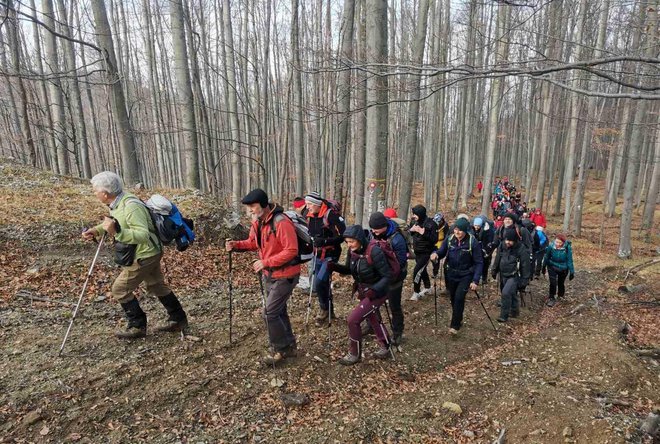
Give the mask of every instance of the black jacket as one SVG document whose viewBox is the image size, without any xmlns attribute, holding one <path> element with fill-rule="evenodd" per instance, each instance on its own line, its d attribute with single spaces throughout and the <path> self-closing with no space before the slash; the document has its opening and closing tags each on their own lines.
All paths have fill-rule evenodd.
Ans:
<svg viewBox="0 0 660 444">
<path fill-rule="evenodd" d="M 467 277 L 471 277 L 473 282 L 478 284 L 481 278 L 483 270 L 483 258 L 481 246 L 474 236 L 467 234 L 465 238 L 461 241 L 453 234 L 444 240 L 441 246 L 436 252 L 440 259 L 447 258 L 444 263 L 445 275 L 447 279 L 456 280 L 461 280 Z"/>
<path fill-rule="evenodd" d="M 376 246 L 372 247 L 371 252 L 371 260 L 365 255 L 368 244 L 367 238 L 365 232 L 345 233 L 359 240 L 361 244 L 359 251 L 350 251 L 347 257 L 345 265 L 333 263 L 331 268 L 341 274 L 351 274 L 355 281 L 355 288 L 359 293 L 359 298 L 368 297 L 371 299 L 378 299 L 386 296 L 389 287 L 391 275 L 390 267 L 384 254 L 380 248 Z"/>
<path fill-rule="evenodd" d="M 531 276 L 531 266 L 529 254 L 524 246 L 521 242 L 516 242 L 511 248 L 507 248 L 503 241 L 498 248 L 496 257 L 492 273 L 494 277 L 498 272 L 502 279 L 514 277 L 520 279 L 519 285 L 523 287 L 527 285 Z"/>
<path fill-rule="evenodd" d="M 313 215 L 309 213 L 306 214 L 309 233 L 314 240 L 314 245 L 317 249 L 317 257 L 328 257 L 332 258 L 336 261 L 341 254 L 341 245 L 343 241 L 342 235 L 346 227 L 344 220 L 334 211 L 328 208 L 324 203 L 318 215 Z M 325 222 L 327 218 L 327 227 Z"/>
<path fill-rule="evenodd" d="M 495 228 L 488 222 L 484 222 L 484 227 L 483 225 L 479 231 L 475 230 L 474 234 L 476 238 L 480 243 L 485 256 L 490 256 L 494 249 L 492 244 L 495 238 Z"/>
<path fill-rule="evenodd" d="M 418 214 L 418 220 L 411 223 L 411 227 L 415 225 L 420 226 L 426 230 L 423 235 L 416 232 L 410 232 L 413 240 L 413 249 L 415 254 L 431 254 L 435 249 L 435 244 L 437 243 L 438 235 L 438 227 L 432 218 L 428 217 L 425 212 Z"/>
<path fill-rule="evenodd" d="M 511 226 L 515 228 L 519 235 L 520 240 L 530 256 L 532 255 L 533 249 L 532 240 L 530 232 L 525 228 L 519 224 L 515 223 Z M 497 231 L 495 237 L 493 244 L 496 248 L 503 244 L 504 240 L 504 232 L 506 228 L 503 224 Z"/>
</svg>

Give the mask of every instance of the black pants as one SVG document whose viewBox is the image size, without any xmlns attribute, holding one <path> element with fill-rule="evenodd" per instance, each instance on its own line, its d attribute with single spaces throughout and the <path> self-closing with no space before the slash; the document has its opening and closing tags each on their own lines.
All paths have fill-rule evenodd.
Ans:
<svg viewBox="0 0 660 444">
<path fill-rule="evenodd" d="M 560 297 L 563 297 L 565 293 L 565 281 L 569 273 L 569 270 L 558 270 L 553 267 L 548 267 L 548 273 L 550 285 L 549 290 L 549 297 L 554 298 L 556 294 Z"/>
<path fill-rule="evenodd" d="M 507 319 L 512 312 L 519 312 L 519 301 L 517 292 L 518 288 L 518 279 L 515 277 L 509 277 L 505 278 L 500 278 L 501 302 L 502 300 L 500 318 Z"/>
<path fill-rule="evenodd" d="M 488 281 L 488 274 L 489 268 L 491 264 L 492 258 L 492 256 L 485 256 L 484 254 L 483 259 L 483 270 L 481 279 L 484 284 Z"/>
<path fill-rule="evenodd" d="M 545 250 L 541 250 L 533 253 L 532 258 L 531 268 L 533 272 L 536 277 L 540 276 L 542 267 L 542 264 L 543 258 L 545 254 Z"/>
<path fill-rule="evenodd" d="M 430 257 L 430 253 L 416 253 L 415 259 L 416 263 L 413 274 L 413 285 L 415 293 L 419 293 L 421 289 L 421 282 L 423 281 L 425 289 L 429 289 L 431 287 L 430 278 L 426 268 L 428 264 Z M 421 271 L 421 276 L 418 278 L 417 274 Z"/>
<path fill-rule="evenodd" d="M 445 278 L 445 282 L 447 290 L 448 291 L 452 307 L 452 315 L 450 327 L 459 330 L 462 324 L 466 295 L 469 289 L 469 286 L 472 281 L 472 274 L 458 280 L 446 277 Z"/>
<path fill-rule="evenodd" d="M 389 306 L 391 310 L 392 322 L 392 329 L 394 335 L 402 334 L 404 330 L 404 316 L 401 303 L 402 298 L 403 282 L 400 282 L 393 285 L 388 292 Z"/>
</svg>

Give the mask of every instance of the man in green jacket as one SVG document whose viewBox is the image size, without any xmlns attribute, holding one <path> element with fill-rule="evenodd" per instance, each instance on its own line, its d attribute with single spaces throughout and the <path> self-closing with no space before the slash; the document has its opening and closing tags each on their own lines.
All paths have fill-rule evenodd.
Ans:
<svg viewBox="0 0 660 444">
<path fill-rule="evenodd" d="M 119 301 L 125 312 L 128 322 L 126 330 L 119 330 L 115 333 L 118 338 L 129 340 L 146 336 L 147 317 L 133 293 L 143 281 L 148 293 L 156 296 L 165 307 L 169 315 L 167 323 L 157 328 L 158 331 L 178 332 L 186 329 L 188 325 L 186 314 L 177 298 L 165 282 L 160 263 L 162 256 L 162 245 L 159 239 L 147 208 L 136 196 L 124 191 L 121 178 L 117 174 L 105 171 L 95 175 L 91 180 L 94 194 L 99 200 L 110 207 L 110 217 L 105 217 L 102 223 L 83 232 L 82 237 L 86 240 L 91 240 L 104 234 L 114 237 L 115 260 L 123 269 L 112 285 L 111 293 L 114 299 Z"/>
</svg>

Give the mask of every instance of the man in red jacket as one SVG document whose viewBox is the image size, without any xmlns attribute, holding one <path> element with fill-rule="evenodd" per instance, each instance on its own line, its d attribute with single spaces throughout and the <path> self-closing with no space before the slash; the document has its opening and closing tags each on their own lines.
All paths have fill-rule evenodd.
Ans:
<svg viewBox="0 0 660 444">
<path fill-rule="evenodd" d="M 532 214 L 530 216 L 530 220 L 537 226 L 542 226 L 544 229 L 547 228 L 547 222 L 545 217 L 542 213 L 540 208 L 536 208 Z"/>
<path fill-rule="evenodd" d="M 287 303 L 299 280 L 300 266 L 295 260 L 298 254 L 298 240 L 293 222 L 284 214 L 282 207 L 268 202 L 268 195 L 262 189 L 254 189 L 240 201 L 248 207 L 253 219 L 248 239 L 241 241 L 227 241 L 225 247 L 227 251 L 258 251 L 259 259 L 253 263 L 253 270 L 257 273 L 261 273 L 260 277 L 264 283 L 267 293 L 264 316 L 267 326 L 272 351 L 263 361 L 268 365 L 275 364 L 289 357 L 296 356 L 297 348 L 287 310 Z"/>
</svg>

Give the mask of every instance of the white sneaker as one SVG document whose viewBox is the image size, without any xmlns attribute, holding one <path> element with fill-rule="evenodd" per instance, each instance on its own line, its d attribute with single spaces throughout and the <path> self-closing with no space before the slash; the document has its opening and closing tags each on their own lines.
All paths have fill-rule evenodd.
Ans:
<svg viewBox="0 0 660 444">
<path fill-rule="evenodd" d="M 414 292 L 410 299 L 412 301 L 419 301 L 422 297 L 422 293 L 418 293 Z"/>
<path fill-rule="evenodd" d="M 420 295 L 423 296 L 431 292 L 431 288 L 426 288 L 424 289 L 420 292 Z"/>
</svg>

